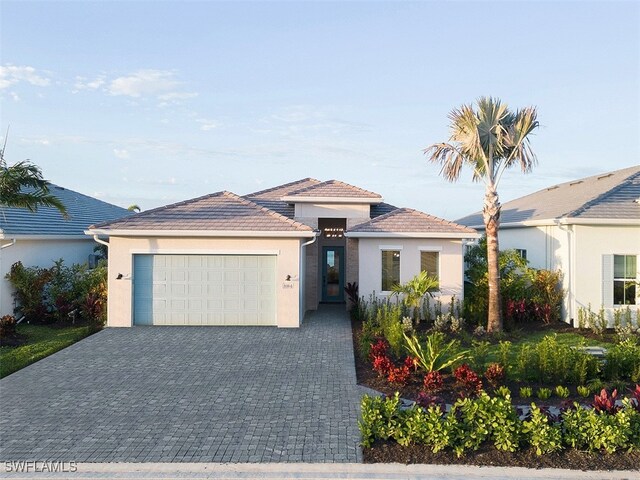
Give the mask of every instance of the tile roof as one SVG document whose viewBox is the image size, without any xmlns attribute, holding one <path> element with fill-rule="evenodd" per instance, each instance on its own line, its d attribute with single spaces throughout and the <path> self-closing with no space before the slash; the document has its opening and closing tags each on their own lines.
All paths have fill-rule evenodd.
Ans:
<svg viewBox="0 0 640 480">
<path fill-rule="evenodd" d="M 304 188 L 319 184 L 322 182 L 313 178 L 308 177 L 306 178 L 291 182 L 267 189 L 245 195 L 243 197 L 253 200 L 257 199 L 270 200 L 278 200 L 294 191 Z"/>
<path fill-rule="evenodd" d="M 476 231 L 470 228 L 409 208 L 398 208 L 387 213 L 377 217 L 367 222 L 350 229 L 348 233 L 413 233 L 436 234 L 448 234 L 475 235 Z"/>
<path fill-rule="evenodd" d="M 501 224 L 531 221 L 551 221 L 558 218 L 591 219 L 640 220 L 640 203 L 636 202 L 640 195 L 640 164 L 627 168 L 556 185 L 502 204 L 501 217 Z M 482 212 L 477 212 L 457 220 L 458 223 L 471 226 L 483 226 Z"/>
<path fill-rule="evenodd" d="M 312 231 L 311 227 L 295 221 L 230 192 L 223 191 L 201 197 L 153 209 L 113 222 L 109 222 L 93 226 L 92 228 L 116 230 L 188 230 L 211 231 L 238 231 L 301 232 Z"/>
<path fill-rule="evenodd" d="M 328 180 L 289 192 L 286 196 L 291 197 L 303 198 L 308 197 L 330 197 L 347 198 L 372 199 L 381 200 L 382 196 L 374 192 L 368 191 L 352 185 L 336 180 Z"/>
<path fill-rule="evenodd" d="M 68 218 L 64 218 L 58 210 L 52 207 L 39 207 L 35 213 L 26 209 L 0 206 L 0 233 L 9 238 L 13 235 L 52 235 L 56 236 L 75 235 L 84 235 L 84 231 L 90 224 L 112 220 L 134 214 L 129 210 L 59 186 L 51 183 L 50 192 L 58 198 L 66 207 L 68 214 Z"/>
</svg>

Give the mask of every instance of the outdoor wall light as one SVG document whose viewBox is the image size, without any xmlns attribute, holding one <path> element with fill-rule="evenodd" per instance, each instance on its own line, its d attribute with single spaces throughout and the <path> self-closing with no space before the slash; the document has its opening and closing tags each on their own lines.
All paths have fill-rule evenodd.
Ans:
<svg viewBox="0 0 640 480">
<path fill-rule="evenodd" d="M 119 273 L 118 274 L 116 278 L 118 280 L 122 279 L 123 278 L 123 274 Z"/>
<path fill-rule="evenodd" d="M 291 281 L 291 275 L 287 275 L 285 280 L 287 281 Z"/>
</svg>

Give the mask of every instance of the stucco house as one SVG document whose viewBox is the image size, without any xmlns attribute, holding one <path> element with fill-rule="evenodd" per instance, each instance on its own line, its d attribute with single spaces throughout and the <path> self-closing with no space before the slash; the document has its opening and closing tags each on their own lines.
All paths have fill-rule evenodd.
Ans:
<svg viewBox="0 0 640 480">
<path fill-rule="evenodd" d="M 503 204 L 499 237 L 501 249 L 517 249 L 536 268 L 559 269 L 564 273 L 563 286 L 566 292 L 563 316 L 565 321 L 576 323 L 578 308 L 591 306 L 594 311 L 604 307 L 611 322 L 614 309 L 629 305 L 633 308 L 640 304 L 638 284 L 640 273 L 640 165 L 630 167 L 553 186 Z M 484 232 L 482 216 L 479 212 L 456 221 Z"/>
<path fill-rule="evenodd" d="M 15 262 L 20 261 L 26 266 L 50 267 L 53 262 L 62 258 L 67 265 L 87 262 L 95 247 L 95 242 L 84 234 L 84 230 L 93 223 L 116 219 L 132 213 L 128 210 L 59 186 L 51 184 L 49 189 L 66 207 L 69 216 L 65 219 L 58 210 L 52 207 L 39 207 L 35 213 L 23 208 L 0 207 L 0 315 L 13 314 L 14 305 L 13 290 L 6 277 Z"/>
<path fill-rule="evenodd" d="M 109 241 L 109 326 L 129 327 L 133 325 L 269 325 L 281 327 L 299 327 L 306 311 L 317 309 L 320 302 L 345 302 L 345 283 L 358 282 L 361 295 L 389 295 L 392 284 L 406 281 L 423 269 L 439 276 L 443 301 L 454 295 L 461 296 L 463 287 L 463 241 L 479 236 L 474 230 L 410 209 L 398 208 L 383 202 L 381 195 L 335 180 L 323 181 L 307 178 L 243 196 L 224 191 L 147 211 L 125 218 L 92 226 L 86 233 Z"/>
</svg>

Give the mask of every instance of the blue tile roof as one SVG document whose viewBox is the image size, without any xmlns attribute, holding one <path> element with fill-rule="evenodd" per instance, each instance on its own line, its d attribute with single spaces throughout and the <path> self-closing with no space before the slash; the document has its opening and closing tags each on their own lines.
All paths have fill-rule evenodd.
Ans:
<svg viewBox="0 0 640 480">
<path fill-rule="evenodd" d="M 27 235 L 32 236 L 44 235 L 63 236 L 84 235 L 84 232 L 90 225 L 117 219 L 131 215 L 133 212 L 123 208 L 56 185 L 50 184 L 50 193 L 56 196 L 66 207 L 68 214 L 68 218 L 64 218 L 58 210 L 52 207 L 39 207 L 35 213 L 26 209 L 0 206 L 0 229 L 5 238 L 9 238 L 13 235 Z"/>
</svg>

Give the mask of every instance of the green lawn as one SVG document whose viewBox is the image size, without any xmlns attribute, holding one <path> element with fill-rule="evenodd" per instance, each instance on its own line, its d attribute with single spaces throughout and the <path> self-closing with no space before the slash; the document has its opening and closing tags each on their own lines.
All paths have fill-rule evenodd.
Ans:
<svg viewBox="0 0 640 480">
<path fill-rule="evenodd" d="M 27 342 L 17 347 L 0 346 L 0 378 L 4 377 L 33 363 L 58 351 L 90 335 L 91 331 L 88 326 L 74 326 L 63 328 L 40 325 L 19 324 L 17 328 L 17 333 L 27 336 Z"/>
</svg>

